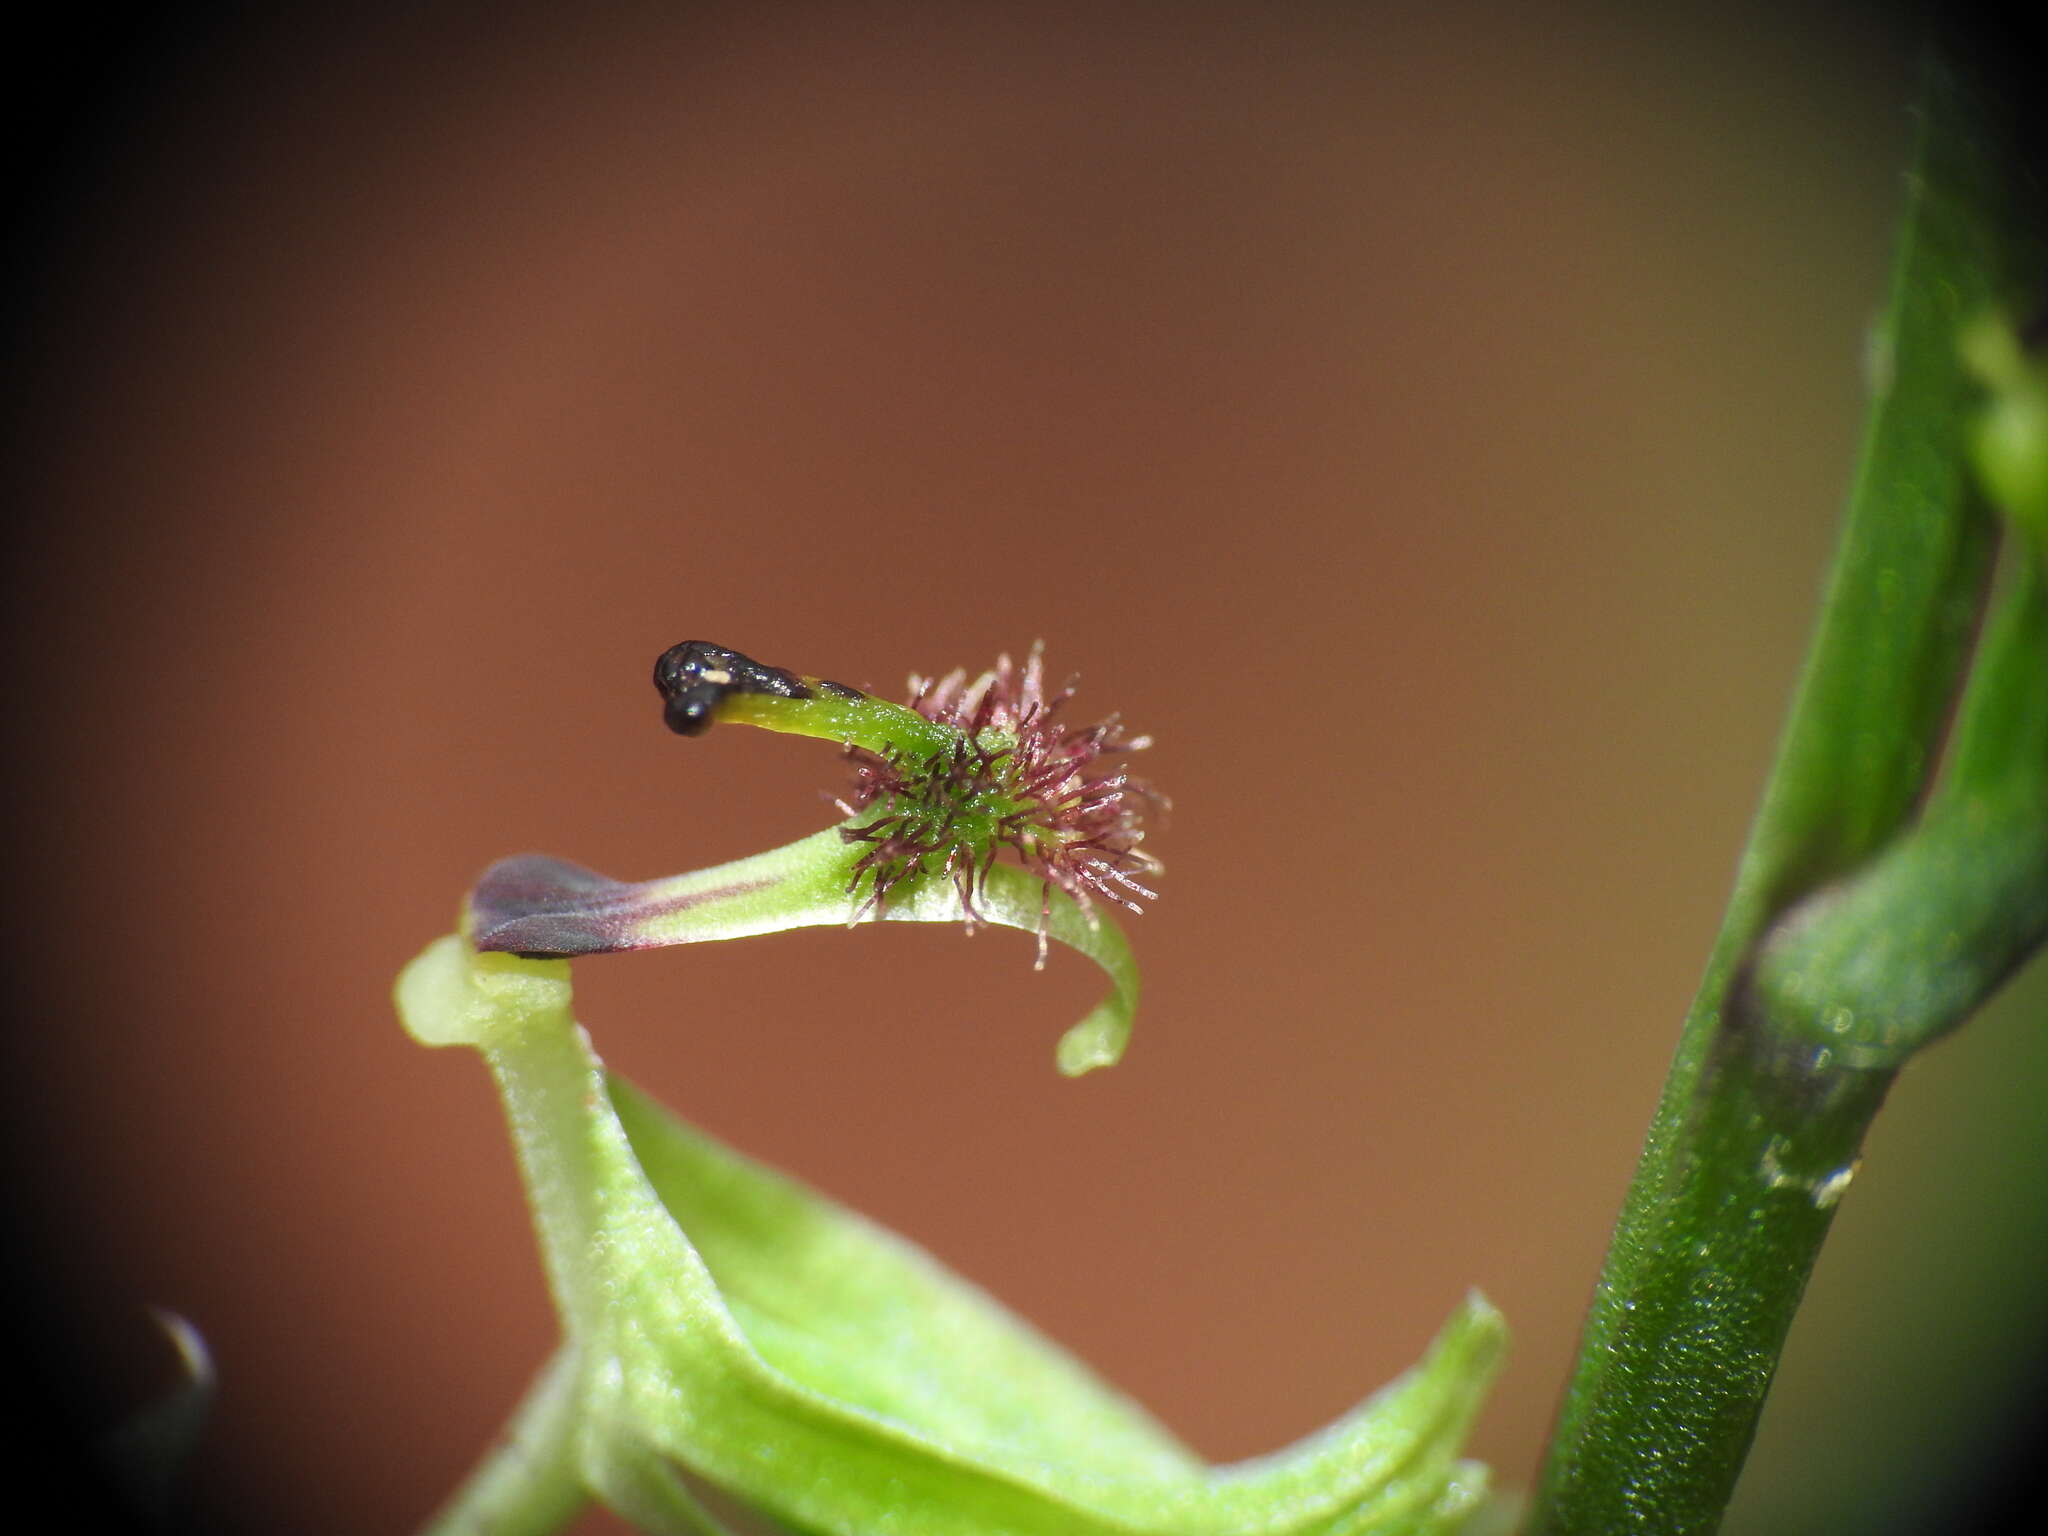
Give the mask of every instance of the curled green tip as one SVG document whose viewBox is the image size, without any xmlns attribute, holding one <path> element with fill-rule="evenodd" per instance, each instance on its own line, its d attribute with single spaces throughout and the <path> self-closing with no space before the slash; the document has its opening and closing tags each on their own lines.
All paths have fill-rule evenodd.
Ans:
<svg viewBox="0 0 2048 1536">
<path fill-rule="evenodd" d="M 1062 1075 L 1073 1077 L 1116 1064 L 1121 1058 L 1128 1043 L 1132 1025 L 1131 1014 L 1116 1007 L 1113 1001 L 1100 1006 L 1062 1035 L 1056 1051 L 1057 1066 Z"/>
<path fill-rule="evenodd" d="M 1049 891 L 1026 871 L 1006 866 L 992 867 L 975 901 L 972 921 L 1042 935 L 1080 953 L 1099 965 L 1112 982 L 1112 993 L 1060 1037 L 1055 1062 L 1062 1075 L 1073 1078 L 1118 1063 L 1132 1034 L 1139 993 L 1139 971 L 1125 936 L 1115 922 L 1098 911 L 1088 913 L 1062 891 Z M 881 914 L 888 920 L 959 922 L 970 917 L 950 881 L 926 878 L 907 899 L 893 899 Z"/>
<path fill-rule="evenodd" d="M 448 935 L 434 942 L 403 969 L 394 987 L 394 1002 L 402 1024 L 417 1041 L 428 1046 L 466 1045 L 482 1047 L 532 1024 L 552 1022 L 566 1016 L 570 995 L 569 966 L 561 959 L 537 959 L 502 953 L 476 953 L 462 935 Z"/>
</svg>

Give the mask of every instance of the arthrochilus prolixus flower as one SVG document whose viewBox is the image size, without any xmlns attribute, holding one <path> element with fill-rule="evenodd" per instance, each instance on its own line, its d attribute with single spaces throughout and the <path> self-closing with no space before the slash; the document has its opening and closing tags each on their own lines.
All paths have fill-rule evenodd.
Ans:
<svg viewBox="0 0 2048 1536">
<path fill-rule="evenodd" d="M 700 1491 L 824 1536 L 1451 1536 L 1483 1495 L 1486 1475 L 1457 1451 L 1501 1353 L 1501 1323 L 1480 1297 L 1468 1298 L 1417 1368 L 1322 1432 L 1257 1462 L 1212 1467 L 1064 1353 L 911 1245 L 695 1131 L 606 1070 L 571 1013 L 568 957 L 867 920 L 1009 925 L 1082 951 L 1110 973 L 1114 992 L 1061 1040 L 1059 1063 L 1072 1076 L 1118 1059 L 1138 997 L 1136 965 L 1108 912 L 1149 895 L 1140 817 L 1158 798 L 1126 777 L 1121 759 L 1144 744 L 1111 720 L 1076 727 L 1061 718 L 1073 688 L 1047 693 L 1041 658 L 917 682 L 908 707 L 696 641 L 666 651 L 655 669 L 667 723 L 687 737 L 732 720 L 841 741 L 853 766 L 843 822 L 785 847 L 696 873 L 629 884 L 538 854 L 501 861 L 471 895 L 462 932 L 432 944 L 399 978 L 398 1012 L 423 1044 L 477 1047 L 497 1079 L 526 1179 L 563 1335 L 505 1436 L 430 1527 L 439 1536 L 560 1529 L 592 1498 L 649 1532 L 726 1536 L 730 1529 Z"/>
</svg>

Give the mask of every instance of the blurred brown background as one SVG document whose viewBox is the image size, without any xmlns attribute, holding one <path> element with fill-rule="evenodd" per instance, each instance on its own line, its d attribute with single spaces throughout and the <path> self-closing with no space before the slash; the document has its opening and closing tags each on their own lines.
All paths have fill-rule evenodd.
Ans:
<svg viewBox="0 0 2048 1536">
<path fill-rule="evenodd" d="M 646 668 L 665 645 L 698 637 L 876 688 L 1045 639 L 1053 668 L 1160 741 L 1145 767 L 1174 798 L 1163 901 L 1134 927 L 1149 991 L 1127 1063 L 1077 1084 L 1053 1074 L 1052 1043 L 1097 985 L 1071 956 L 1034 977 L 1022 936 L 824 931 L 579 965 L 580 1009 L 606 1056 L 700 1123 L 916 1237 L 1094 1362 L 1217 1459 L 1260 1453 L 1319 1425 L 1407 1364 L 1468 1284 L 1507 1310 L 1518 1345 L 1475 1445 L 1511 1486 L 1529 1478 L 1606 1234 L 1712 930 L 1801 648 L 1856 439 L 1863 331 L 1879 299 L 1906 132 L 1907 48 L 1878 24 L 1830 14 L 1375 4 L 1097 8 L 837 4 L 763 10 L 635 6 L 209 28 L 144 70 L 79 162 L 32 302 L 13 706 L 25 730 L 22 1023 L 6 1041 L 20 1262 L 62 1306 L 30 1323 L 112 1400 L 147 1377 L 144 1302 L 179 1308 L 212 1342 L 224 1386 L 194 1488 L 206 1529 L 356 1534 L 415 1524 L 485 1445 L 553 1335 L 505 1135 L 477 1060 L 415 1047 L 390 1016 L 388 984 L 494 857 L 539 848 L 633 879 L 731 858 L 822 826 L 839 768 L 826 746 L 728 729 L 689 743 L 663 732 Z M 1907 1074 L 1840 1215 L 1731 1530 L 1939 1530 L 2039 1344 L 2047 1062 L 2038 983 Z"/>
</svg>

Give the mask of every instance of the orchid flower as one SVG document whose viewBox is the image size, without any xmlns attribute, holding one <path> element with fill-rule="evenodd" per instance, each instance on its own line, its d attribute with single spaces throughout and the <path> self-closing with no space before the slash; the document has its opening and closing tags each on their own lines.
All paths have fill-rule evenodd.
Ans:
<svg viewBox="0 0 2048 1536">
<path fill-rule="evenodd" d="M 915 681 L 907 708 L 697 641 L 666 651 L 655 669 L 668 725 L 687 737 L 732 721 L 840 740 L 854 772 L 840 825 L 777 850 L 690 875 L 628 884 L 540 855 L 510 859 L 489 870 L 466 905 L 462 931 L 433 943 L 398 979 L 398 1012 L 421 1043 L 478 1048 L 502 1093 L 564 1336 L 504 1436 L 429 1528 L 449 1536 L 556 1532 L 594 1499 L 648 1532 L 712 1536 L 745 1528 L 850 1536 L 1342 1536 L 1454 1532 L 1485 1495 L 1485 1471 L 1457 1454 L 1503 1348 L 1499 1315 L 1475 1294 L 1462 1303 L 1417 1367 L 1341 1420 L 1285 1451 L 1249 1463 L 1209 1467 L 1133 1404 L 992 1300 L 909 1243 L 696 1131 L 606 1070 L 572 1017 L 568 958 L 831 923 L 943 921 L 1016 927 L 1087 954 L 1110 974 L 1112 995 L 1061 1040 L 1059 1066 L 1071 1075 L 1116 1061 L 1129 1035 L 1138 982 L 1128 947 L 1104 908 L 1137 909 L 1159 867 L 1141 848 L 1143 813 L 1163 802 L 1120 765 L 1145 743 L 1110 720 L 1079 728 L 1060 719 L 1073 687 L 1048 692 L 1039 652 L 981 675 Z"/>
</svg>

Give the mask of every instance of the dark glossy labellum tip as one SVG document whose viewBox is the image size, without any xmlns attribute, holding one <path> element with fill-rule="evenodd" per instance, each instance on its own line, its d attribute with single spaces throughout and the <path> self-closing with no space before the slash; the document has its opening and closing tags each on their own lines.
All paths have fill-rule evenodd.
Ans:
<svg viewBox="0 0 2048 1536">
<path fill-rule="evenodd" d="M 812 688 L 793 673 L 758 662 L 734 650 L 701 641 L 687 641 L 671 647 L 656 660 L 652 680 L 665 699 L 664 719 L 670 729 L 685 736 L 701 734 L 709 725 L 718 704 L 732 693 L 767 695 L 799 700 L 813 698 Z"/>
<path fill-rule="evenodd" d="M 685 736 L 701 735 L 712 722 L 712 713 L 721 695 L 713 689 L 699 688 L 670 694 L 664 704 L 664 722 L 672 732 Z"/>
</svg>

